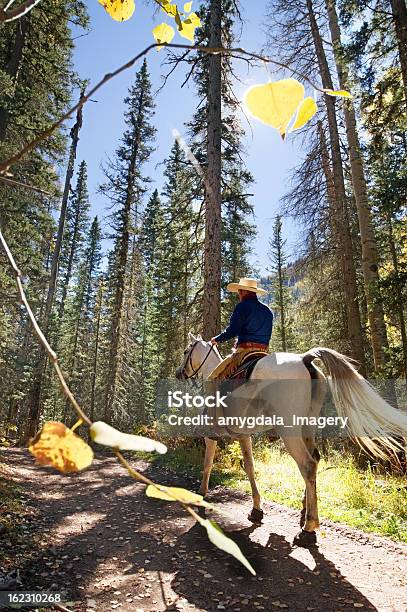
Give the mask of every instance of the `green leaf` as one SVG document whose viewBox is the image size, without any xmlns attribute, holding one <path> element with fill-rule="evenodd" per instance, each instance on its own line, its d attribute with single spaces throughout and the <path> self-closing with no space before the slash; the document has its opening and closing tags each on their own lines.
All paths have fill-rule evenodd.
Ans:
<svg viewBox="0 0 407 612">
<path fill-rule="evenodd" d="M 256 572 L 241 551 L 238 545 L 224 534 L 220 527 L 215 522 L 198 516 L 197 519 L 202 526 L 207 530 L 208 537 L 211 542 L 220 549 L 235 557 L 241 563 L 255 576 Z"/>
<path fill-rule="evenodd" d="M 107 424 L 101 421 L 99 421 L 92 424 L 90 428 L 91 437 L 94 442 L 106 446 L 123 450 L 131 450 L 149 452 L 157 452 L 164 455 L 167 451 L 167 447 L 161 443 L 146 437 L 123 433 Z"/>
<path fill-rule="evenodd" d="M 187 504 L 191 504 L 212 509 L 211 505 L 205 501 L 201 495 L 194 493 L 182 488 L 174 487 L 168 487 L 160 485 L 149 485 L 146 490 L 146 495 L 149 497 L 171 502 L 178 501 Z"/>
</svg>

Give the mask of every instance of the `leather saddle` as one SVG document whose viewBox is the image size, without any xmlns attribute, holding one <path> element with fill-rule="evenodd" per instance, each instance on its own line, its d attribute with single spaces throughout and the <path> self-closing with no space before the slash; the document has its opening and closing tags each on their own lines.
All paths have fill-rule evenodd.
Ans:
<svg viewBox="0 0 407 612">
<path fill-rule="evenodd" d="M 268 354 L 260 351 L 254 351 L 245 357 L 241 365 L 233 372 L 231 376 L 227 378 L 224 382 L 228 383 L 228 387 L 229 391 L 234 390 L 249 380 L 257 363 L 263 358 L 268 356 Z"/>
</svg>

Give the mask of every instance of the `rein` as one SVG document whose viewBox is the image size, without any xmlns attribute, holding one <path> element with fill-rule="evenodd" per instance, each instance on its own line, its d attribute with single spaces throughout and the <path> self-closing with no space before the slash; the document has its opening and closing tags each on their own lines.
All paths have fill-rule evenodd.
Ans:
<svg viewBox="0 0 407 612">
<path fill-rule="evenodd" d="M 202 362 L 195 371 L 192 365 L 192 355 L 195 348 L 199 341 L 196 341 L 192 347 L 190 351 L 186 362 L 183 368 L 182 373 L 185 380 L 188 380 L 195 377 L 204 365 L 209 357 L 215 345 L 211 344 L 210 348 L 207 354 Z M 189 363 L 193 374 L 187 375 L 186 373 L 186 369 Z"/>
</svg>

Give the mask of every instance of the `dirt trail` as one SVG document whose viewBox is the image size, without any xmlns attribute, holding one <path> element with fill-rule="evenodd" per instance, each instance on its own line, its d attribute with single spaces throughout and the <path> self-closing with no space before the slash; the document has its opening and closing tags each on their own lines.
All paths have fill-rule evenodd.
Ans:
<svg viewBox="0 0 407 612">
<path fill-rule="evenodd" d="M 3 453 L 15 479 L 23 487 L 25 500 L 32 509 L 33 518 L 25 527 L 27 532 L 34 531 L 41 539 L 41 546 L 29 560 L 23 544 L 12 551 L 14 567 L 19 567 L 24 590 L 63 590 L 67 593 L 68 607 L 77 611 L 105 611 L 114 609 L 131 612 L 160 612 L 164 610 L 203 611 L 227 610 L 244 612 L 285 609 L 299 611 L 346 611 L 354 609 L 405 612 L 407 608 L 407 547 L 336 524 L 323 522 L 318 548 L 311 550 L 292 548 L 290 543 L 298 529 L 298 513 L 277 504 L 265 504 L 265 522 L 255 529 L 245 518 L 250 508 L 250 497 L 219 486 L 210 498 L 229 511 L 232 519 L 218 517 L 220 524 L 239 544 L 258 572 L 253 578 L 237 561 L 211 546 L 201 528 L 177 506 L 145 498 L 143 486 L 131 480 L 112 458 L 104 456 L 96 460 L 90 469 L 82 473 L 63 477 L 50 470 L 37 468 L 26 451 L 11 448 Z M 137 467 L 160 482 L 192 487 L 197 484 L 137 461 Z M 2 535 L 1 547 L 9 545 L 7 536 Z"/>
</svg>

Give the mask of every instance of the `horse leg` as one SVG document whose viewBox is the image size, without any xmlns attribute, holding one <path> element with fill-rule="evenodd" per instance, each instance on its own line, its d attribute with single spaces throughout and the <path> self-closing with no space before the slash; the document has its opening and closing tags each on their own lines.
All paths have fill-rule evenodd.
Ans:
<svg viewBox="0 0 407 612">
<path fill-rule="evenodd" d="M 303 546 L 314 544 L 316 543 L 315 529 L 319 527 L 319 522 L 317 505 L 316 482 L 317 462 L 309 451 L 302 437 L 284 437 L 283 440 L 287 450 L 295 460 L 303 477 L 306 487 L 306 508 L 305 525 L 303 531 L 295 537 L 294 543 Z"/>
<path fill-rule="evenodd" d="M 320 459 L 320 454 L 315 444 L 315 431 L 305 433 L 303 430 L 303 439 L 306 446 L 309 452 L 314 459 L 319 463 Z M 305 488 L 302 503 L 302 508 L 300 518 L 300 527 L 303 528 L 305 524 L 306 510 L 306 490 Z"/>
<path fill-rule="evenodd" d="M 206 447 L 205 454 L 204 467 L 202 479 L 199 491 L 201 495 L 205 496 L 208 492 L 209 480 L 213 464 L 217 443 L 217 441 L 205 437 L 205 443 Z"/>
<path fill-rule="evenodd" d="M 253 508 L 248 517 L 252 522 L 260 522 L 263 518 L 263 512 L 261 509 L 261 501 L 260 494 L 257 488 L 255 477 L 255 472 L 251 436 L 246 438 L 241 438 L 239 441 L 242 452 L 245 471 L 249 480 L 252 494 Z"/>
</svg>

